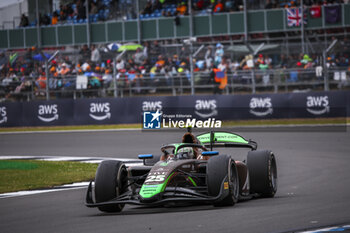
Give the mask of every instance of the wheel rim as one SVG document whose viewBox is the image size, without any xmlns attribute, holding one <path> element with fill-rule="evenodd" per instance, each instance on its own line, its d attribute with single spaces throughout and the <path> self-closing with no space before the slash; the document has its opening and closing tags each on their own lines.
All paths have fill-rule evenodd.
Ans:
<svg viewBox="0 0 350 233">
<path fill-rule="evenodd" d="M 236 200 L 238 196 L 239 189 L 238 188 L 238 183 L 237 181 L 238 179 L 234 164 L 233 163 L 232 161 L 230 164 L 230 179 L 229 181 L 230 187 L 232 191 L 232 196 L 234 200 Z"/>
</svg>

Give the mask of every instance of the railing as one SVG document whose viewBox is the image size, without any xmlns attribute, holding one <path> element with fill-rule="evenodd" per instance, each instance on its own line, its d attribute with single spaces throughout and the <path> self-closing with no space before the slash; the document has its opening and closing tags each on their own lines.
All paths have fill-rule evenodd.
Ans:
<svg viewBox="0 0 350 233">
<path fill-rule="evenodd" d="M 190 94 L 191 87 L 190 82 L 190 77 L 188 74 L 164 75 L 153 75 L 147 74 L 130 79 L 128 75 L 119 74 L 119 78 L 114 80 L 111 76 L 89 77 L 83 82 L 79 81 L 76 76 L 49 77 L 49 91 L 51 99 L 72 98 L 114 97 L 112 96 L 121 97 L 153 95 L 185 95 Z M 194 85 L 196 94 L 208 94 L 219 93 L 224 94 L 277 92 L 324 90 L 324 74 L 317 75 L 315 69 L 271 69 L 266 71 L 258 70 L 243 70 L 236 71 L 227 75 L 227 84 L 224 89 L 220 89 L 208 72 L 198 73 L 194 72 Z M 45 99 L 46 93 L 46 80 L 35 77 L 23 77 L 17 81 L 3 80 L 0 84 L 0 100 L 4 101 L 8 100 L 27 101 L 39 99 Z M 349 89 L 350 85 L 350 71 L 345 68 L 328 69 L 329 87 L 334 90 Z"/>
</svg>

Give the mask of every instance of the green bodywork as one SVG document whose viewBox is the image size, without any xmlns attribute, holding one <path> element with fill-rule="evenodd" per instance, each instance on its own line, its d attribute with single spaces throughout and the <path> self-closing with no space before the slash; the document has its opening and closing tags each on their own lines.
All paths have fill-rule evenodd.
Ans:
<svg viewBox="0 0 350 233">
<path fill-rule="evenodd" d="M 150 198 L 164 191 L 169 180 L 173 175 L 175 173 L 171 173 L 173 174 L 169 175 L 167 179 L 162 183 L 161 184 L 149 185 L 146 184 L 142 185 L 142 187 L 139 193 L 139 195 L 143 198 Z"/>
<path fill-rule="evenodd" d="M 212 140 L 213 143 L 226 143 L 224 142 L 234 143 L 249 144 L 249 141 L 238 135 L 232 133 L 224 132 L 214 132 L 213 135 L 214 133 Z M 207 133 L 197 136 L 198 139 L 201 143 L 206 144 L 212 142 L 210 141 L 211 137 L 211 133 Z"/>
</svg>

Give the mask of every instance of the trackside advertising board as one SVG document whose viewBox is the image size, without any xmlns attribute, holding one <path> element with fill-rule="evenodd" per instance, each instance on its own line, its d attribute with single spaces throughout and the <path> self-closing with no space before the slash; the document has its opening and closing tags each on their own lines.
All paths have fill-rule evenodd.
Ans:
<svg viewBox="0 0 350 233">
<path fill-rule="evenodd" d="M 150 125 L 152 120 L 161 120 L 165 126 L 175 124 L 174 119 L 180 122 L 190 118 L 190 124 L 204 124 L 212 126 L 220 120 L 273 119 L 306 118 L 350 117 L 350 92 L 341 91 L 333 92 L 319 92 L 251 95 L 224 95 L 188 96 L 111 98 L 82 99 L 70 100 L 61 99 L 49 101 L 16 102 L 0 103 L 0 127 L 30 126 L 77 125 L 117 124 L 134 123 L 142 123 L 145 114 L 151 119 L 146 119 Z M 156 114 L 158 110 L 162 115 Z M 156 115 L 147 115 L 147 113 Z"/>
</svg>

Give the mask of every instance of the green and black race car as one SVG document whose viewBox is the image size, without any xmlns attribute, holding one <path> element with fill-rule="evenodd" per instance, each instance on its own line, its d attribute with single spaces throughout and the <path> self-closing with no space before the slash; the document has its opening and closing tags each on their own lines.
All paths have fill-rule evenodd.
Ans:
<svg viewBox="0 0 350 233">
<path fill-rule="evenodd" d="M 272 151 L 258 151 L 256 142 L 248 140 L 236 134 L 228 132 L 210 132 L 194 136 L 190 131 L 183 136 L 181 143 L 169 144 L 161 147 L 162 155 L 154 156 L 150 154 L 138 155 L 139 159 L 143 159 L 143 165 L 126 167 L 122 161 L 112 160 L 103 161 L 98 167 L 94 183 L 90 182 L 86 196 L 86 207 L 95 207 L 104 212 L 118 212 L 122 210 L 125 204 L 146 205 L 150 206 L 173 205 L 181 203 L 197 203 L 212 204 L 216 206 L 231 206 L 240 200 L 250 199 L 254 197 L 273 197 L 277 190 L 277 172 L 276 159 Z M 236 161 L 229 155 L 225 155 L 213 150 L 218 147 L 227 147 L 234 148 L 241 147 L 250 149 L 245 161 Z"/>
</svg>

